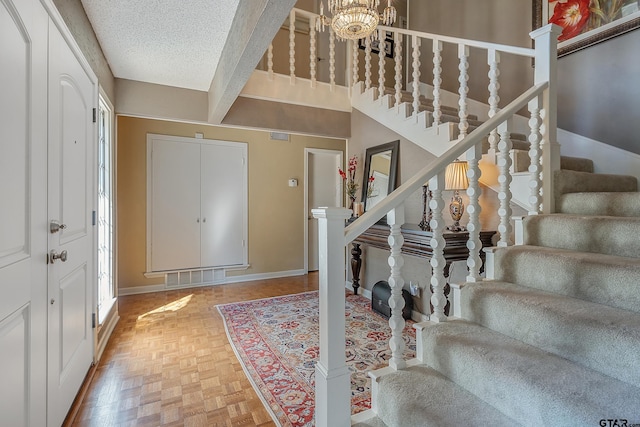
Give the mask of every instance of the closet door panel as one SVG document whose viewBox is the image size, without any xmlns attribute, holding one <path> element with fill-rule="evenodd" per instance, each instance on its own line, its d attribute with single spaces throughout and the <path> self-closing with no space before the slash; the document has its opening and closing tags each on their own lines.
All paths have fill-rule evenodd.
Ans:
<svg viewBox="0 0 640 427">
<path fill-rule="evenodd" d="M 201 197 L 201 211 L 204 222 L 202 223 L 201 260 L 203 266 L 220 266 L 239 265 L 244 263 L 246 235 L 246 192 L 247 186 L 245 154 L 246 146 L 238 144 L 202 144 L 201 167 L 202 188 Z"/>
<path fill-rule="evenodd" d="M 151 267 L 152 271 L 175 270 L 200 266 L 200 144 L 180 143 L 159 139 L 154 139 L 153 144 L 152 160 L 151 229 Z"/>
</svg>

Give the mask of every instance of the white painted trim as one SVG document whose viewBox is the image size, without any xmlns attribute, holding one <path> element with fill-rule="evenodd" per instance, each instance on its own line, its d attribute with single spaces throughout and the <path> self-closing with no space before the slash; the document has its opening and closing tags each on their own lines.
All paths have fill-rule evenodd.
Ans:
<svg viewBox="0 0 640 427">
<path fill-rule="evenodd" d="M 562 155 L 592 159 L 594 162 L 594 172 L 608 174 L 621 174 L 634 176 L 640 180 L 640 155 L 561 129 L 558 129 L 558 142 L 560 143 Z"/>
<path fill-rule="evenodd" d="M 104 332 L 100 341 L 96 349 L 96 355 L 94 361 L 97 362 L 99 361 L 107 345 L 115 327 L 120 319 L 118 310 L 117 309 L 117 302 L 116 307 L 115 313 L 111 316 L 110 320 L 107 324 L 103 325 L 103 330 Z"/>
<path fill-rule="evenodd" d="M 297 270 L 281 271 L 277 272 L 259 273 L 235 276 L 225 277 L 222 281 L 218 281 L 214 283 L 210 283 L 190 284 L 182 286 L 173 286 L 169 287 L 165 284 L 150 285 L 146 286 L 129 287 L 119 288 L 118 291 L 119 296 L 133 295 L 140 294 L 159 292 L 170 290 L 192 288 L 208 286 L 214 286 L 227 284 L 261 280 L 289 277 L 305 275 L 307 273 L 303 270 L 299 269 Z M 160 275 L 164 275 L 164 273 L 159 273 Z"/>
<path fill-rule="evenodd" d="M 164 284 L 158 284 L 156 285 L 152 285 L 144 286 L 119 288 L 118 293 L 120 297 L 129 295 L 133 295 L 149 293 L 159 292 L 167 290 L 166 285 Z"/>
<path fill-rule="evenodd" d="M 307 273 L 302 269 L 295 270 L 283 271 L 277 272 L 263 273 L 259 273 L 226 277 L 223 283 L 218 283 L 220 284 L 237 283 L 251 281 L 271 279 L 298 276 L 304 275 Z"/>
</svg>

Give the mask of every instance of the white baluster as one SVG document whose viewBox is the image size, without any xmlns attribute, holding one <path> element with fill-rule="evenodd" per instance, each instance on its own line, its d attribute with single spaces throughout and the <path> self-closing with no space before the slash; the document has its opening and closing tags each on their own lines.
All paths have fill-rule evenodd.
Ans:
<svg viewBox="0 0 640 427">
<path fill-rule="evenodd" d="M 335 61 L 335 34 L 332 28 L 330 28 L 329 33 L 329 67 L 330 87 L 331 91 L 335 91 L 335 68 L 336 70 Z"/>
<path fill-rule="evenodd" d="M 402 96 L 402 35 L 397 32 L 394 35 L 395 42 L 394 57 L 395 65 L 394 69 L 395 71 L 395 105 L 399 106 L 401 102 Z"/>
<path fill-rule="evenodd" d="M 413 74 L 412 72 L 413 84 L 413 112 L 414 116 L 418 114 L 419 110 L 420 100 L 420 71 L 420 47 L 421 41 L 417 35 L 412 35 L 412 45 L 413 49 L 412 56 L 413 60 L 412 64 Z"/>
<path fill-rule="evenodd" d="M 384 96 L 385 92 L 385 50 L 386 46 L 385 39 L 385 31 L 380 30 L 378 35 L 379 39 L 379 57 L 378 84 L 378 96 L 380 97 Z"/>
<path fill-rule="evenodd" d="M 529 202 L 529 215 L 533 215 L 541 213 L 541 196 L 540 192 L 542 184 L 541 180 L 542 166 L 541 161 L 542 159 L 540 127 L 542 123 L 542 119 L 540 113 L 540 106 L 542 103 L 542 97 L 537 97 L 529 102 L 528 106 L 530 114 L 529 127 L 530 125 L 530 134 L 528 139 L 530 143 L 530 148 L 529 153 L 530 161 L 529 172 L 531 176 L 529 184 L 530 191 Z"/>
<path fill-rule="evenodd" d="M 459 70 L 459 108 L 458 116 L 460 120 L 458 125 L 459 129 L 459 139 L 466 137 L 468 129 L 468 112 L 467 107 L 468 81 L 469 77 L 468 72 L 469 64 L 468 62 L 469 50 L 468 46 L 462 44 L 458 46 Z"/>
<path fill-rule="evenodd" d="M 351 211 L 343 208 L 321 208 L 312 210 L 313 216 L 318 219 L 319 269 L 319 355 L 315 370 L 315 425 L 321 427 L 344 426 L 350 425 L 351 408 L 350 399 L 350 371 L 346 364 L 345 329 L 345 255 L 346 241 L 344 235 L 344 221 L 351 216 Z"/>
<path fill-rule="evenodd" d="M 357 40 L 352 40 L 352 89 L 358 83 L 359 77 L 359 71 L 358 50 L 358 44 Z"/>
<path fill-rule="evenodd" d="M 512 197 L 510 186 L 512 179 L 510 170 L 512 162 L 510 153 L 512 149 L 512 142 L 510 138 L 510 134 L 512 127 L 512 119 L 511 118 L 498 126 L 498 132 L 500 136 L 500 141 L 498 145 L 498 166 L 499 174 L 498 178 L 499 188 L 498 196 L 500 205 L 498 211 L 500 222 L 498 228 L 500 235 L 500 239 L 497 246 L 508 246 L 512 244 L 511 234 L 512 228 L 510 221 L 512 214 L 512 210 L 510 204 Z"/>
<path fill-rule="evenodd" d="M 371 85 L 371 38 L 366 36 L 365 41 L 365 90 L 370 89 Z"/>
<path fill-rule="evenodd" d="M 433 236 L 430 242 L 432 249 L 432 257 L 430 261 L 432 268 L 431 284 L 432 288 L 431 304 L 433 305 L 433 312 L 430 317 L 431 321 L 438 322 L 447 321 L 446 317 L 444 313 L 444 308 L 446 304 L 446 298 L 444 294 L 444 290 L 446 283 L 444 272 L 446 261 L 444 255 L 444 248 L 446 243 L 443 236 L 444 231 L 446 227 L 442 213 L 445 204 L 442 196 L 442 192 L 445 187 L 445 172 L 440 172 L 429 181 L 429 188 L 433 194 L 429 205 L 433 214 L 430 224 L 433 232 Z"/>
<path fill-rule="evenodd" d="M 488 75 L 490 83 L 488 87 L 490 96 L 488 100 L 489 108 L 488 117 L 491 118 L 498 112 L 498 106 L 500 99 L 498 93 L 500 88 L 500 84 L 498 80 L 500 73 L 498 66 L 500 62 L 500 53 L 491 48 L 488 52 L 488 59 L 489 71 Z M 498 141 L 497 129 L 492 130 L 488 139 L 489 140 L 490 148 L 495 152 Z"/>
<path fill-rule="evenodd" d="M 442 42 L 434 38 L 433 43 L 433 62 L 434 66 L 433 71 L 433 125 L 438 126 L 441 122 L 441 98 L 440 91 L 442 80 L 441 76 L 442 70 L 441 63 L 442 65 Z"/>
<path fill-rule="evenodd" d="M 404 239 L 401 230 L 401 226 L 405 223 L 404 212 L 404 204 L 399 207 L 391 211 L 387 215 L 387 222 L 390 227 L 390 233 L 388 240 L 390 247 L 390 254 L 388 261 L 391 271 L 388 281 L 391 289 L 391 295 L 389 301 L 389 305 L 391 309 L 391 316 L 389 320 L 389 324 L 391 328 L 392 334 L 389 345 L 392 352 L 392 357 L 389 362 L 389 366 L 397 370 L 406 368 L 406 363 L 403 356 L 405 346 L 403 336 L 403 331 L 405 326 L 405 322 L 402 313 L 405 303 L 402 295 L 402 291 L 404 284 L 404 280 L 401 274 L 404 260 L 401 254 L 401 250 L 404 243 Z"/>
<path fill-rule="evenodd" d="M 267 59 L 268 75 L 270 80 L 273 80 L 274 76 L 273 67 L 273 44 L 270 44 L 268 50 Z"/>
<path fill-rule="evenodd" d="M 316 69 L 317 65 L 316 44 L 316 32 L 315 25 L 313 17 L 310 21 L 310 52 L 309 56 L 310 62 L 310 83 L 312 88 L 316 88 Z"/>
<path fill-rule="evenodd" d="M 469 217 L 467 228 L 469 235 L 467 246 L 469 250 L 469 255 L 467 261 L 468 271 L 467 282 L 476 282 L 481 280 L 480 272 L 482 265 L 482 261 L 480 257 L 480 253 L 482 246 L 480 238 L 480 216 L 481 208 L 479 201 L 481 190 L 479 183 L 479 179 L 481 175 L 481 171 L 479 167 L 479 161 L 482 156 L 482 144 L 477 144 L 476 146 L 468 150 L 466 155 L 468 166 L 467 176 L 469 181 L 467 192 L 469 199 L 467 210 Z"/>
<path fill-rule="evenodd" d="M 293 9 L 290 14 L 289 21 L 290 25 L 289 26 L 289 54 L 290 76 L 290 83 L 295 85 L 295 23 L 296 15 Z"/>
</svg>

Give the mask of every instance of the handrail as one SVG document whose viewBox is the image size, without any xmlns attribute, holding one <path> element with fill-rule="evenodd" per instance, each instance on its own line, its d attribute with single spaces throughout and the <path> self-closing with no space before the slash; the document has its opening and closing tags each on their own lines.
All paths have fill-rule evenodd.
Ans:
<svg viewBox="0 0 640 427">
<path fill-rule="evenodd" d="M 507 45 L 453 37 L 440 35 L 395 27 L 383 26 L 378 26 L 377 28 L 385 31 L 396 32 L 407 35 L 436 40 L 454 44 L 461 44 L 472 47 L 482 48 L 487 50 L 492 49 L 500 51 L 528 57 L 535 57 L 535 49 Z"/>
<path fill-rule="evenodd" d="M 463 44 L 467 46 L 485 49 L 493 49 L 499 51 L 511 53 L 517 55 L 534 58 L 535 53 L 534 49 L 480 41 L 440 35 L 395 27 L 379 25 L 376 29 L 386 31 L 395 32 L 406 35 L 413 36 L 417 36 L 422 38 L 436 40 L 448 43 L 457 44 Z M 316 13 L 297 8 L 291 9 L 299 15 L 309 19 L 321 16 Z"/>
<path fill-rule="evenodd" d="M 390 211 L 398 207 L 408 196 L 416 191 L 437 173 L 445 169 L 447 165 L 477 144 L 481 143 L 483 138 L 500 124 L 515 114 L 521 109 L 526 106 L 529 101 L 540 94 L 549 87 L 549 82 L 543 82 L 530 88 L 463 139 L 440 156 L 430 162 L 406 182 L 395 190 L 379 203 L 345 228 L 345 243 L 350 243 L 378 221 Z"/>
</svg>

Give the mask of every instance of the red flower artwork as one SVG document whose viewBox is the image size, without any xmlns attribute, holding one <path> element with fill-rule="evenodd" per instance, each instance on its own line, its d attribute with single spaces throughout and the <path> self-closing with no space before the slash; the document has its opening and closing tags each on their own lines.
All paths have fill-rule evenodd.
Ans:
<svg viewBox="0 0 640 427">
<path fill-rule="evenodd" d="M 589 17 L 590 12 L 589 8 L 590 0 L 562 0 L 557 2 L 553 10 L 553 15 L 548 21 L 560 26 L 564 29 L 559 37 L 559 41 L 565 41 L 581 33 Z"/>
</svg>

